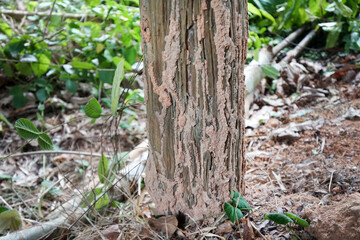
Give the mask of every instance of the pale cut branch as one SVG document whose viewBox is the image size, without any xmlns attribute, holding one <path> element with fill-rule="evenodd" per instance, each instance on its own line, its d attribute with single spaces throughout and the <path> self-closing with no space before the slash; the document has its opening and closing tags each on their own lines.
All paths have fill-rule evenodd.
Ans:
<svg viewBox="0 0 360 240">
<path fill-rule="evenodd" d="M 294 42 L 294 40 L 302 34 L 305 29 L 305 27 L 301 27 L 303 28 L 300 28 L 294 32 L 292 33 L 277 45 L 274 47 L 272 51 L 274 56 L 278 54 L 282 49 L 286 47 L 290 44 Z"/>
<path fill-rule="evenodd" d="M 9 158 L 26 156 L 33 155 L 40 155 L 44 154 L 48 155 L 53 154 L 65 154 L 80 155 L 96 157 L 101 157 L 101 154 L 99 153 L 81 152 L 76 151 L 58 150 L 55 151 L 53 150 L 49 151 L 40 151 L 26 152 L 14 154 L 10 156 L 9 157 Z M 0 159 L 7 157 L 5 156 L 0 156 Z M 112 156 L 106 155 L 105 156 L 105 157 L 109 158 Z"/>
</svg>

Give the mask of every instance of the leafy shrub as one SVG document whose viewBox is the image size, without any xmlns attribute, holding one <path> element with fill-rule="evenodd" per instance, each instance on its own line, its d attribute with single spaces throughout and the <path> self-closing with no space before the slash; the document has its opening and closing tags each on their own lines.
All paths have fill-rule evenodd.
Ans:
<svg viewBox="0 0 360 240">
<path fill-rule="evenodd" d="M 36 15 L 26 17 L 27 23 L 20 29 L 16 30 L 3 20 L 0 20 L 0 69 L 9 77 L 15 79 L 16 84 L 10 93 L 15 96 L 13 104 L 16 109 L 24 106 L 26 100 L 23 93 L 27 91 L 33 91 L 40 102 L 44 102 L 52 93 L 56 87 L 65 87 L 70 93 L 76 93 L 79 81 L 87 82 L 100 89 L 104 83 L 111 84 L 116 67 L 122 60 L 125 70 L 131 70 L 131 65 L 137 61 L 137 57 L 141 54 L 140 49 L 140 35 L 138 1 L 121 1 L 134 7 L 130 7 L 112 0 L 101 1 L 97 0 L 86 0 L 83 7 L 83 1 L 78 0 L 74 1 L 64 0 L 55 2 L 52 16 L 42 16 Z M 50 12 L 53 1 L 28 1 L 27 6 L 28 11 Z M 73 18 L 69 14 L 66 18 L 57 13 L 76 13 L 83 12 L 87 15 L 87 20 Z"/>
</svg>

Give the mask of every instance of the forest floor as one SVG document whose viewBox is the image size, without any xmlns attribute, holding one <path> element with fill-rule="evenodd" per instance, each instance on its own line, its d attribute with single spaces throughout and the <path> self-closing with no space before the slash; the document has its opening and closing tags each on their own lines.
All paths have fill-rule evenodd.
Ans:
<svg viewBox="0 0 360 240">
<path fill-rule="evenodd" d="M 265 87 L 259 88 L 257 99 L 246 122 L 246 157 L 247 161 L 245 198 L 255 210 L 248 219 L 249 227 L 254 234 L 242 236 L 246 239 L 335 239 L 354 239 L 359 236 L 360 202 L 360 77 L 358 66 L 347 64 L 347 57 L 335 57 L 331 60 L 336 66 L 336 72 L 326 78 L 322 69 L 326 68 L 328 60 L 315 62 L 303 59 L 296 63 L 299 70 L 296 79 L 307 79 L 297 83 L 292 94 L 290 74 L 281 77 L 289 84 L 284 84 L 285 93 L 269 94 Z M 46 220 L 41 216 L 46 216 L 59 206 L 80 193 L 84 195 L 89 188 L 97 185 L 97 169 L 99 157 L 92 157 L 77 153 L 62 153 L 60 149 L 92 153 L 111 153 L 115 142 L 121 146 L 120 151 L 131 151 L 140 143 L 146 139 L 144 105 L 137 105 L 130 108 L 137 114 L 137 118 L 131 121 L 131 117 L 125 114 L 123 118 L 123 128 L 114 136 L 111 128 L 102 126 L 110 123 L 105 119 L 97 120 L 94 124 L 90 123 L 91 119 L 83 118 L 55 128 L 49 132 L 60 154 L 54 155 L 42 154 L 24 155 L 8 158 L 0 163 L 0 173 L 1 205 L 17 209 L 23 218 L 23 229 Z M 128 193 L 111 193 L 110 199 L 125 203 L 106 210 L 99 209 L 85 215 L 85 220 L 68 225 L 59 237 L 49 237 L 46 239 L 66 239 L 70 236 L 80 239 L 155 239 L 161 237 L 143 219 L 151 216 L 149 205 L 150 200 L 145 191 L 135 192 L 124 202 L 124 197 Z M 36 115 L 37 105 L 31 103 L 24 108 L 13 112 L 9 106 L 11 100 L 6 89 L 0 89 L 0 106 L 13 124 L 17 118 L 25 117 L 39 124 L 45 123 L 47 129 L 84 115 L 80 111 L 80 106 L 86 103 L 86 89 L 83 97 L 78 96 L 79 103 L 75 103 L 73 98 L 64 96 L 52 98 L 52 104 L 48 103 L 44 119 Z M 175 233 L 174 239 L 240 239 L 244 229 L 242 225 L 233 224 L 223 217 L 212 226 L 190 225 Z M 311 222 L 308 228 L 296 228 L 291 231 L 267 220 L 263 221 L 264 213 L 291 212 Z M 12 128 L 5 128 L 0 134 L 0 155 L 4 156 L 14 151 L 25 143 Z M 32 143 L 22 149 L 22 152 L 38 151 L 37 143 Z"/>
</svg>

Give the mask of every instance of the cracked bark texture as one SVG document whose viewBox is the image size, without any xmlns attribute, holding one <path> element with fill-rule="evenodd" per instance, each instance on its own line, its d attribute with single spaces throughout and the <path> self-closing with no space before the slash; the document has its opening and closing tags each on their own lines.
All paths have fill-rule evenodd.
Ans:
<svg viewBox="0 0 360 240">
<path fill-rule="evenodd" d="M 244 151 L 244 80 L 243 69 L 247 51 L 247 0 L 142 0 L 140 4 L 142 44 L 144 64 L 145 99 L 147 107 L 147 124 L 150 152 L 146 172 L 146 187 L 156 205 L 156 214 L 176 214 L 180 211 L 196 219 L 220 212 L 225 201 L 229 200 L 231 190 L 243 191 L 245 166 Z"/>
</svg>

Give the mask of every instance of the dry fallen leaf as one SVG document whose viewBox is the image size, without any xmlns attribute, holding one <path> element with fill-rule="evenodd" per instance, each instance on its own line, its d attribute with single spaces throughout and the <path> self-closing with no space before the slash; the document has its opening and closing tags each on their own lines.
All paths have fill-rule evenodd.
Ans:
<svg viewBox="0 0 360 240">
<path fill-rule="evenodd" d="M 244 229 L 243 234 L 243 239 L 246 240 L 255 240 L 255 236 L 252 225 L 251 224 L 249 220 L 250 219 L 244 218 L 243 217 L 242 221 Z"/>
<path fill-rule="evenodd" d="M 176 217 L 174 216 L 163 216 L 165 217 L 156 218 L 152 218 L 148 220 L 149 225 L 153 230 L 157 232 L 161 232 L 167 236 L 169 237 L 173 235 L 177 229 L 178 223 L 178 221 Z"/>
<path fill-rule="evenodd" d="M 118 239 L 118 238 L 120 234 L 119 226 L 117 224 L 109 226 L 107 229 L 106 229 L 101 232 L 105 238 L 106 237 L 109 240 L 114 240 Z"/>
</svg>

